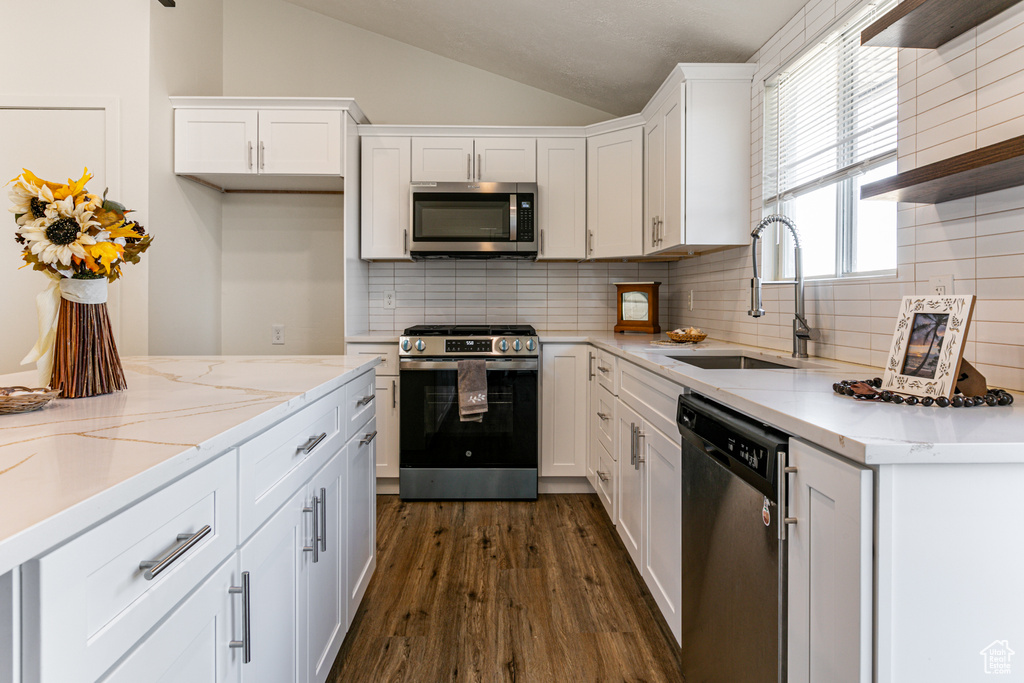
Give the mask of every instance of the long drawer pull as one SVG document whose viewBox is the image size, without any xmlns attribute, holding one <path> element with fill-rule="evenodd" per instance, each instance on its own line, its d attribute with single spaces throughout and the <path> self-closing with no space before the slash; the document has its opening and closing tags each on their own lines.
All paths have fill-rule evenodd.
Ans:
<svg viewBox="0 0 1024 683">
<path fill-rule="evenodd" d="M 175 540 L 181 544 L 163 559 L 140 562 L 139 566 L 140 570 L 145 570 L 143 575 L 146 580 L 153 580 L 173 563 L 180 558 L 212 531 L 211 525 L 206 525 L 194 534 L 179 534 Z"/>
<path fill-rule="evenodd" d="M 319 529 L 320 537 L 320 550 L 326 552 L 327 550 L 327 520 L 326 489 L 321 487 L 320 492 L 320 501 L 319 505 L 320 513 L 320 525 Z"/>
<path fill-rule="evenodd" d="M 609 481 L 610 477 L 607 473 L 601 471 L 597 471 L 596 473 L 598 477 L 599 477 L 601 481 Z"/>
<path fill-rule="evenodd" d="M 372 442 L 377 435 L 378 432 L 376 430 L 371 433 L 367 434 L 364 438 L 360 440 L 359 444 L 360 446 L 370 444 L 368 443 Z"/>
<path fill-rule="evenodd" d="M 608 373 L 611 369 L 611 368 L 599 365 L 598 364 L 597 368 L 600 372 L 604 373 Z"/>
<path fill-rule="evenodd" d="M 296 452 L 307 455 L 313 451 L 319 444 L 322 441 L 326 438 L 328 432 L 324 432 L 319 435 L 310 437 L 304 444 L 296 448 Z"/>
<path fill-rule="evenodd" d="M 610 416 L 602 412 L 598 412 L 597 415 L 600 419 L 604 421 L 608 421 L 610 418 Z"/>
<path fill-rule="evenodd" d="M 242 640 L 233 640 L 229 642 L 229 648 L 241 648 L 243 651 L 243 663 L 250 663 L 251 659 L 250 603 L 250 575 L 247 570 L 242 573 L 242 587 L 230 586 L 228 590 L 229 594 L 241 594 L 243 603 L 242 616 Z"/>
<path fill-rule="evenodd" d="M 360 399 L 356 402 L 356 406 L 359 407 L 369 404 L 370 402 L 374 400 L 375 396 L 374 394 L 370 394 L 372 395 L 365 396 Z"/>
<path fill-rule="evenodd" d="M 314 496 L 312 503 L 312 507 L 303 507 L 301 511 L 312 513 L 313 524 L 311 545 L 302 547 L 304 552 L 312 552 L 313 556 L 313 562 L 318 564 L 320 547 L 319 543 L 320 529 L 319 531 L 320 509 L 320 500 Z"/>
</svg>

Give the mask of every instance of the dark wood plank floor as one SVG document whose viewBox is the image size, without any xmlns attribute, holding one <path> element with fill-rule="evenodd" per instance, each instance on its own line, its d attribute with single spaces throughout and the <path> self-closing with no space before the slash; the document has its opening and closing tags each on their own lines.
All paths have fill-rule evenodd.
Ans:
<svg viewBox="0 0 1024 683">
<path fill-rule="evenodd" d="M 419 683 L 462 682 L 525 682 L 682 681 L 678 646 L 628 556 L 596 495 L 543 495 L 535 502 L 403 502 L 395 496 L 378 496 L 378 566 L 329 678 L 329 683 L 379 681 Z"/>
</svg>

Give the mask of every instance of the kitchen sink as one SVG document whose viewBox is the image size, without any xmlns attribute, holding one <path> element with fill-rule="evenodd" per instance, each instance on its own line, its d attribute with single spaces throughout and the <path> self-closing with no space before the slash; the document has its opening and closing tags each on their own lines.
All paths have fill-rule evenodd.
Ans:
<svg viewBox="0 0 1024 683">
<path fill-rule="evenodd" d="M 668 356 L 668 358 L 705 369 L 796 369 L 796 367 L 779 362 L 770 361 L 755 357 L 740 355 L 721 355 L 717 356 Z"/>
</svg>

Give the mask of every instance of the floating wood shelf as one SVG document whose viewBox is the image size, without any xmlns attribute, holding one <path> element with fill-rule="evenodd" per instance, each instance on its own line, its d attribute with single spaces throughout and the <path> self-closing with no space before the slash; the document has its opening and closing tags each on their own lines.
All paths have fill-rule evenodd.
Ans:
<svg viewBox="0 0 1024 683">
<path fill-rule="evenodd" d="M 971 196 L 1024 185 L 1024 135 L 895 175 L 889 178 L 864 185 L 861 189 L 861 199 L 883 199 L 926 204 L 935 204 Z"/>
<path fill-rule="evenodd" d="M 861 44 L 873 46 L 922 48 L 935 49 L 970 29 L 979 25 L 1020 1 L 1020 0 L 905 0 L 861 32 Z"/>
</svg>

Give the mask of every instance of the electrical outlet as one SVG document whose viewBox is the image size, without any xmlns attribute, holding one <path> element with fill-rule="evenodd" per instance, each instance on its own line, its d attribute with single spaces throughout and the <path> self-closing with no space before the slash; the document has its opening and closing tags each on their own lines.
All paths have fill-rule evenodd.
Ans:
<svg viewBox="0 0 1024 683">
<path fill-rule="evenodd" d="M 689 311 L 693 311 L 694 307 L 694 293 L 692 289 L 688 292 L 688 307 Z"/>
<path fill-rule="evenodd" d="M 271 341 L 272 345 L 285 345 L 285 326 L 281 324 L 274 324 L 272 327 L 272 336 Z"/>
<path fill-rule="evenodd" d="M 396 298 L 395 291 L 391 290 L 386 290 L 383 294 L 383 306 L 385 310 L 394 310 L 396 307 Z"/>
<path fill-rule="evenodd" d="M 954 295 L 954 280 L 953 275 L 949 275 L 934 276 L 929 278 L 929 295 L 940 296 Z"/>
</svg>

